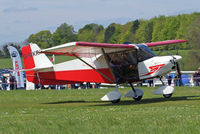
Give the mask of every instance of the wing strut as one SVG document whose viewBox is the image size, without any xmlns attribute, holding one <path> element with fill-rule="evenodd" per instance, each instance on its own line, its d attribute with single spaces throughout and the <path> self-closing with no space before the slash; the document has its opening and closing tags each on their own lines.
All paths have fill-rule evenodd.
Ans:
<svg viewBox="0 0 200 134">
<path fill-rule="evenodd" d="M 106 54 L 104 49 L 102 47 L 101 49 L 103 54 L 105 58 L 107 64 L 110 70 L 110 72 L 111 72 L 114 79 L 115 83 L 117 83 L 115 76 L 111 67 L 108 60 L 107 54 Z"/>
<path fill-rule="evenodd" d="M 41 85 L 41 81 L 40 80 L 38 71 L 36 71 L 37 76 L 39 83 L 40 87 Z"/>
<path fill-rule="evenodd" d="M 87 65 L 100 74 L 105 78 L 113 83 L 114 83 L 114 81 L 104 74 L 95 68 L 91 65 L 89 64 L 85 61 L 76 55 L 77 54 L 72 53 L 73 57 L 74 56 L 81 61 Z"/>
</svg>

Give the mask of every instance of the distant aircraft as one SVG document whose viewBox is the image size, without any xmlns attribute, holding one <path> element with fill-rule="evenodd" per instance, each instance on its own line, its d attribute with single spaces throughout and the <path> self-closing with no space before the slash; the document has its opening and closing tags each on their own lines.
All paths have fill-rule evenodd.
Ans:
<svg viewBox="0 0 200 134">
<path fill-rule="evenodd" d="M 126 97 L 130 97 L 137 101 L 141 100 L 144 93 L 143 90 L 133 87 L 132 83 L 141 81 L 157 77 L 161 77 L 172 70 L 177 68 L 179 73 L 180 71 L 177 61 L 183 57 L 177 55 L 167 56 L 157 56 L 148 48 L 151 47 L 165 45 L 169 44 L 173 44 L 186 42 L 186 40 L 179 40 L 169 40 L 165 41 L 148 43 L 138 44 L 116 44 L 102 43 L 80 42 L 74 42 L 68 43 L 50 48 L 41 50 L 36 44 L 30 44 L 22 48 L 22 52 L 27 80 L 36 84 L 47 85 L 53 85 L 60 84 L 89 82 L 100 83 L 112 83 L 116 84 L 115 90 L 108 93 L 103 97 L 102 96 L 101 100 L 106 101 L 110 101 L 113 103 L 117 103 L 120 101 L 121 95 L 118 91 L 118 85 L 123 83 L 127 83 L 131 86 L 132 90 L 125 94 Z M 65 55 L 69 56 L 73 56 L 77 58 L 77 59 L 57 64 L 53 64 L 48 58 L 45 54 Z M 162 94 L 165 98 L 170 98 L 174 91 L 174 87 L 164 85 L 152 93 L 157 94 Z"/>
</svg>

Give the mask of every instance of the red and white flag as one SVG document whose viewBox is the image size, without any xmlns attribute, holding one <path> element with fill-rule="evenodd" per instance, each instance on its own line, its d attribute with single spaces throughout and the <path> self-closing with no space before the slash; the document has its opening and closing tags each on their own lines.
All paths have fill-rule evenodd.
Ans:
<svg viewBox="0 0 200 134">
<path fill-rule="evenodd" d="M 54 53 L 50 59 L 50 60 L 54 65 L 55 63 L 55 56 Z"/>
</svg>

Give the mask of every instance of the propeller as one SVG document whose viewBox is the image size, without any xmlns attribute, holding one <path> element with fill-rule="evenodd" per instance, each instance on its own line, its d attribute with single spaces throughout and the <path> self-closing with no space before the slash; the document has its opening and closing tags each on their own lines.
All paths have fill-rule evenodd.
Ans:
<svg viewBox="0 0 200 134">
<path fill-rule="evenodd" d="M 171 55 L 173 58 L 173 62 L 175 65 L 176 70 L 178 79 L 180 80 L 180 87 L 182 84 L 181 75 L 181 71 L 178 61 L 180 58 L 181 60 L 181 56 L 175 55 L 177 56 Z"/>
<path fill-rule="evenodd" d="M 168 52 L 170 51 L 167 51 L 168 55 L 172 56 L 173 60 L 172 62 L 174 63 L 176 71 L 177 77 L 180 81 L 179 80 L 180 86 L 182 85 L 181 74 L 182 76 L 181 71 L 178 61 L 178 60 L 182 58 L 183 57 L 179 56 L 178 55 L 178 48 L 176 52 L 177 54 L 177 55 L 173 55 L 170 53 Z"/>
</svg>

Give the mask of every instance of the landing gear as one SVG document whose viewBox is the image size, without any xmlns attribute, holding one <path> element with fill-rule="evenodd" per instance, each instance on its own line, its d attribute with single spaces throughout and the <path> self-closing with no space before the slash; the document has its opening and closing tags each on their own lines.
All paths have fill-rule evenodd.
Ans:
<svg viewBox="0 0 200 134">
<path fill-rule="evenodd" d="M 136 101 L 140 101 L 141 100 L 143 96 L 136 96 L 138 97 L 134 97 L 132 98 Z"/>
<path fill-rule="evenodd" d="M 165 85 L 160 76 L 160 81 L 162 82 L 163 86 L 162 86 L 156 90 L 152 92 L 154 93 L 152 94 L 156 94 L 156 95 L 160 94 L 164 96 L 164 98 L 170 98 L 172 95 L 174 91 L 174 88 L 171 86 L 169 86 Z"/>
<path fill-rule="evenodd" d="M 134 99 L 136 101 L 140 101 L 142 98 L 144 93 L 143 90 L 136 88 L 133 87 L 132 83 L 129 83 L 132 89 L 133 90 L 128 91 L 125 95 L 125 97 L 130 97 Z"/>
<path fill-rule="evenodd" d="M 113 100 L 111 101 L 113 104 L 121 102 L 120 101 L 120 99 L 116 99 L 118 100 Z"/>
<path fill-rule="evenodd" d="M 172 92 L 171 94 L 163 94 L 164 98 L 170 98 L 172 96 Z"/>
<path fill-rule="evenodd" d="M 100 99 L 103 101 L 109 101 L 113 103 L 118 103 L 120 101 L 121 97 L 121 95 L 119 91 L 118 90 L 118 86 L 116 83 L 115 91 L 112 91 L 106 94 L 105 96 Z"/>
</svg>

